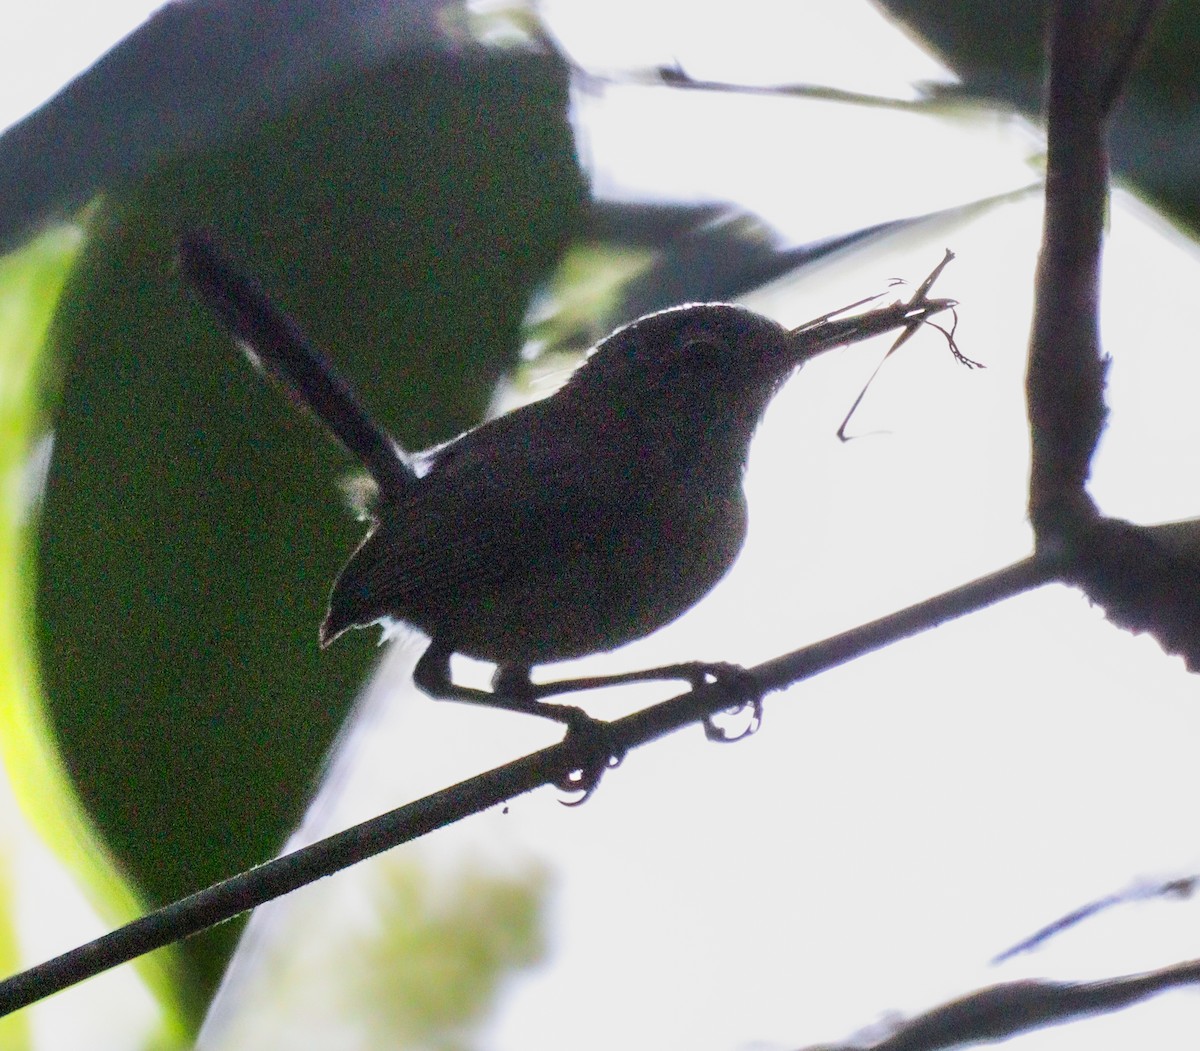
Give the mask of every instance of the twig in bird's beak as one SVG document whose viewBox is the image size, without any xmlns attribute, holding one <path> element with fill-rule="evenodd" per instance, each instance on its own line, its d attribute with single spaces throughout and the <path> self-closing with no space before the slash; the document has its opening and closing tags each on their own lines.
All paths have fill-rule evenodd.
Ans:
<svg viewBox="0 0 1200 1051">
<path fill-rule="evenodd" d="M 924 325 L 929 325 L 942 333 L 956 361 L 970 368 L 984 368 L 983 364 L 966 357 L 959 349 L 954 337 L 957 326 L 957 301 L 950 299 L 931 299 L 928 292 L 955 255 L 948 249 L 943 258 L 918 287 L 909 300 L 848 317 L 841 316 L 859 307 L 879 299 L 881 295 L 869 297 L 808 322 L 792 330 L 792 335 L 799 360 L 806 360 L 826 350 L 871 338 L 898 328 L 902 330 L 853 403 L 837 432 L 839 439 L 846 440 L 846 427 L 861 403 L 868 389 L 886 360 Z M 951 311 L 953 322 L 949 329 L 931 320 L 935 314 Z"/>
</svg>

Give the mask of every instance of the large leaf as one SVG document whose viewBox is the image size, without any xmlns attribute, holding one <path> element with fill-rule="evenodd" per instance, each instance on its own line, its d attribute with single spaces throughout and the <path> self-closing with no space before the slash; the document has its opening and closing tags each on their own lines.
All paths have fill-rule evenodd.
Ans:
<svg viewBox="0 0 1200 1051">
<path fill-rule="evenodd" d="M 121 875 L 84 811 L 61 760 L 47 715 L 36 663 L 31 622 L 35 553 L 33 524 L 49 447 L 38 396 L 45 387 L 46 356 L 42 353 L 46 332 L 80 243 L 79 230 L 58 229 L 0 261 L 0 475 L 4 480 L 0 511 L 0 755 L 5 789 L 0 795 L 0 824 L 3 828 L 3 863 L 0 867 L 0 957 L 6 972 L 16 971 L 111 925 L 133 919 L 145 908 Z M 172 1046 L 182 1040 L 175 951 L 169 949 L 142 960 L 137 975 L 127 969 L 68 993 L 53 1026 L 34 1027 L 29 1012 L 0 1019 L 0 1046 L 15 1049 L 34 1045 L 35 1033 L 87 1032 L 101 1039 L 115 1020 L 126 1041 L 153 1033 Z M 27 916 L 43 917 L 52 912 L 55 924 L 26 923 Z M 154 990 L 152 1002 L 140 979 Z"/>
<path fill-rule="evenodd" d="M 581 195 L 565 118 L 565 80 L 557 64 L 525 54 L 492 52 L 385 70 L 315 98 L 219 151 L 183 158 L 139 185 L 111 194 L 91 223 L 92 237 L 66 294 L 57 330 L 57 349 L 70 364 L 59 405 L 55 457 L 43 516 L 39 639 L 55 729 L 89 812 L 120 859 L 153 901 L 168 900 L 271 856 L 299 817 L 323 758 L 373 658 L 373 642 L 362 634 L 322 654 L 315 632 L 331 580 L 362 531 L 339 506 L 336 481 L 349 467 L 346 457 L 261 383 L 181 286 L 172 259 L 176 234 L 184 224 L 210 225 L 333 355 L 406 445 L 419 446 L 450 435 L 480 417 L 499 373 L 512 361 L 528 292 L 566 236 Z M 229 927 L 187 945 L 209 985 L 217 978 L 236 931 Z"/>
</svg>

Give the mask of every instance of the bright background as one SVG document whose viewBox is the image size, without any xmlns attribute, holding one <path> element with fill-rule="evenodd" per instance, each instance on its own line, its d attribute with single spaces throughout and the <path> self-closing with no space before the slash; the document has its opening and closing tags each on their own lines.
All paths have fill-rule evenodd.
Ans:
<svg viewBox="0 0 1200 1051">
<path fill-rule="evenodd" d="M 1151 641 L 1117 631 L 1076 592 L 1052 586 L 892 647 L 769 700 L 763 731 L 733 748 L 714 748 L 694 729 L 630 756 L 584 808 L 564 810 L 547 789 L 291 896 L 257 914 L 205 1036 L 205 1048 L 385 1047 L 367 1003 L 348 992 L 365 979 L 382 915 L 372 897 L 402 853 L 448 888 L 472 871 L 532 873 L 545 882 L 548 948 L 542 963 L 511 978 L 473 1045 L 499 1051 L 630 1045 L 663 1048 L 789 1047 L 844 1039 L 895 1012 L 910 1013 L 992 981 L 1028 976 L 1091 979 L 1151 968 L 1196 955 L 1196 907 L 1172 902 L 1121 908 L 997 969 L 987 960 L 1056 916 L 1140 880 L 1189 873 L 1198 865 L 1191 812 L 1198 713 L 1196 679 Z M 987 371 L 958 369 L 935 332 L 922 335 L 886 367 L 855 421 L 861 439 L 841 445 L 833 431 L 888 344 L 839 351 L 806 368 L 774 403 L 756 444 L 747 480 L 754 525 L 743 558 L 707 601 L 653 638 L 561 672 L 616 670 L 696 657 L 754 662 L 845 629 L 1023 557 L 1031 543 L 1023 506 L 1028 454 L 1021 388 L 1040 220 L 1038 134 L 1018 117 L 957 103 L 916 111 L 882 102 L 675 92 L 628 81 L 576 90 L 574 118 L 596 195 L 622 199 L 732 203 L 763 216 L 787 248 L 899 218 L 914 220 L 753 293 L 746 304 L 790 325 L 885 288 L 893 276 L 918 282 L 950 246 L 958 255 L 937 289 L 960 300 L 959 345 Z M 1111 423 L 1095 466 L 1093 492 L 1107 513 L 1149 523 L 1196 515 L 1197 373 L 1187 306 L 1200 274 L 1195 246 L 1128 193 L 1115 196 L 1104 278 L 1104 344 L 1111 356 Z M 545 17 L 563 47 L 588 70 L 630 70 L 677 63 L 694 77 L 740 83 L 798 82 L 907 102 L 918 84 L 952 77 L 866 3 L 723 4 L 546 4 Z M 418 645 L 402 641 L 386 653 L 297 839 L 313 839 L 553 740 L 554 731 L 507 715 L 427 702 L 407 682 Z M 0 41 L 0 125 L 18 117 L 137 22 L 146 9 L 41 4 Z M 1117 1015 L 1016 1039 L 1019 1048 L 1192 1047 L 1198 1018 L 1194 994 L 1185 991 Z M 39 1047 L 73 1047 L 65 996 L 36 1008 Z M 89 1046 L 126 1047 L 142 1005 L 120 998 Z M 593 711 L 611 713 L 663 694 L 653 688 L 595 699 Z M 63 915 L 68 888 L 48 880 L 43 889 Z M 71 23 L 72 57 L 61 48 L 64 19 Z"/>
</svg>

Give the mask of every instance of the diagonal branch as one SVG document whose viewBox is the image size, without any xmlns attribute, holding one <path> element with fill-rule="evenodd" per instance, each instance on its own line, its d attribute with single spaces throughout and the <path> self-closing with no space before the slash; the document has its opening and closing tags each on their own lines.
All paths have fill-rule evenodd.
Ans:
<svg viewBox="0 0 1200 1051">
<path fill-rule="evenodd" d="M 813 1047 L 805 1051 L 936 1051 L 975 1043 L 999 1041 L 1029 1031 L 1095 1014 L 1117 1011 L 1174 988 L 1200 983 L 1200 961 L 1193 960 L 1145 973 L 1092 982 L 1069 983 L 1040 980 L 1027 980 L 987 987 L 944 1004 L 903 1023 L 881 1041 Z"/>
<path fill-rule="evenodd" d="M 374 855 L 543 786 L 564 783 L 570 774 L 594 760 L 582 742 L 573 734 L 567 740 L 467 780 L 228 879 L 163 907 L 95 940 L 0 982 L 0 1015 L 11 1013 L 97 974 L 206 929 Z M 891 615 L 750 669 L 765 691 L 779 690 L 886 645 L 1056 579 L 1057 567 L 1049 560 L 1033 557 Z M 693 723 L 702 723 L 729 706 L 729 693 L 715 684 L 695 689 L 607 724 L 613 754 L 622 754 Z"/>
</svg>

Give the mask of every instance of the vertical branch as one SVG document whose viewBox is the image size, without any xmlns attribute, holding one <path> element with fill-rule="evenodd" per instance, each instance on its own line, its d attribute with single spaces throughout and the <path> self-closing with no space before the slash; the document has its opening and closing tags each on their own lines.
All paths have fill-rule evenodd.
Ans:
<svg viewBox="0 0 1200 1051">
<path fill-rule="evenodd" d="M 1038 268 L 1027 389 L 1033 451 L 1030 487 L 1030 516 L 1041 546 L 1060 547 L 1066 537 L 1094 518 L 1094 508 L 1085 490 L 1091 459 L 1105 421 L 1103 397 L 1106 363 L 1100 348 L 1098 317 L 1099 267 L 1108 196 L 1107 123 L 1157 6 L 1157 0 L 1058 0 L 1051 15 L 1047 101 L 1048 151 L 1043 245 Z"/>
</svg>

